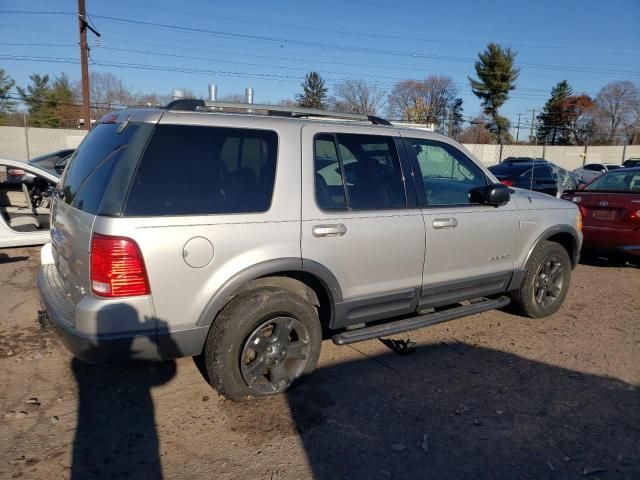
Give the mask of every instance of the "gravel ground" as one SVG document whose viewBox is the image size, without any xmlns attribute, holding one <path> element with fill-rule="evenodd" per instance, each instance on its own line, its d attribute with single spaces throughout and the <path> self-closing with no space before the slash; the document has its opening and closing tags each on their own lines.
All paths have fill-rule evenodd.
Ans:
<svg viewBox="0 0 640 480">
<path fill-rule="evenodd" d="M 226 401 L 207 385 L 191 359 L 152 364 L 144 363 L 94 367 L 72 359 L 52 332 L 42 329 L 35 320 L 38 304 L 34 279 L 39 260 L 37 248 L 0 250 L 0 478 L 71 478 L 318 479 L 388 479 L 435 478 L 556 479 L 561 478 L 640 479 L 640 268 L 581 264 L 574 272 L 571 290 L 563 308 L 553 317 L 535 321 L 504 312 L 490 312 L 408 334 L 419 345 L 412 355 L 397 355 L 377 340 L 340 348 L 325 340 L 318 371 L 289 395 L 241 404 Z"/>
</svg>

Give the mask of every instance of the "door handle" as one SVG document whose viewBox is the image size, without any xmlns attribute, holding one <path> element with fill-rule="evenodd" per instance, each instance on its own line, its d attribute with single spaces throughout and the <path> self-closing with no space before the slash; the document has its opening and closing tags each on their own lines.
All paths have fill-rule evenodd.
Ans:
<svg viewBox="0 0 640 480">
<path fill-rule="evenodd" d="M 454 218 L 438 218 L 433 220 L 432 224 L 434 229 L 445 229 L 454 228 L 456 227 L 458 223 L 456 219 Z"/>
<path fill-rule="evenodd" d="M 313 235 L 316 237 L 343 236 L 347 231 L 347 227 L 343 224 L 327 224 L 323 225 L 317 225 L 313 226 L 312 231 Z"/>
</svg>

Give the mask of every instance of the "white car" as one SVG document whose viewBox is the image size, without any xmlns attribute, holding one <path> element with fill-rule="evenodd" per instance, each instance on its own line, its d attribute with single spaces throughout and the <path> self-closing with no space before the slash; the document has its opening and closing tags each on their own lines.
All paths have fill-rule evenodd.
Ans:
<svg viewBox="0 0 640 480">
<path fill-rule="evenodd" d="M 603 174 L 609 171 L 617 169 L 623 167 L 619 164 L 601 163 L 591 163 L 585 165 L 582 167 L 574 170 L 574 172 L 581 176 L 584 182 L 584 183 L 588 183 Z"/>
<path fill-rule="evenodd" d="M 50 224 L 49 217 L 52 191 L 59 179 L 59 175 L 27 163 L 13 160 L 0 159 L 0 248 L 45 244 L 50 240 Z M 14 184 L 7 183 L 5 171 L 11 169 L 19 169 L 34 176 L 32 184 L 22 183 L 19 190 Z"/>
</svg>

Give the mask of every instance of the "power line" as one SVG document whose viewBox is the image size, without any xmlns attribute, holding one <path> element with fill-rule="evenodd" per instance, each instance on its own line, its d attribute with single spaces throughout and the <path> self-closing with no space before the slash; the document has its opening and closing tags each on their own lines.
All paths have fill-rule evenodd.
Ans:
<svg viewBox="0 0 640 480">
<path fill-rule="evenodd" d="M 376 54 L 414 58 L 421 58 L 442 61 L 462 62 L 466 63 L 476 61 L 472 58 L 429 54 L 418 52 L 376 49 L 355 46 L 290 39 L 267 36 L 247 34 L 165 24 L 98 15 L 93 15 L 93 17 L 109 21 L 140 25 L 154 28 L 171 29 L 181 31 L 186 31 L 217 36 L 225 36 L 250 40 L 257 40 L 283 44 L 297 45 L 305 47 L 315 47 L 370 54 Z M 545 70 L 582 73 L 592 73 L 615 74 L 635 76 L 640 76 L 640 72 L 614 69 L 601 69 L 593 67 L 584 67 L 580 66 L 520 63 L 519 66 Z M 74 15 L 66 12 L 50 12 L 40 11 L 34 13 L 49 14 L 63 14 Z M 32 13 L 29 11 L 4 11 L 0 10 L 0 13 Z"/>
<path fill-rule="evenodd" d="M 293 44 L 303 46 L 352 51 L 366 53 L 406 57 L 458 62 L 474 62 L 475 58 L 448 56 L 405 51 L 376 49 L 346 45 L 298 40 L 267 36 L 224 31 L 150 22 L 99 15 L 94 15 L 95 18 L 100 18 L 104 20 L 159 28 L 193 32 L 219 36 L 226 36 L 251 40 L 267 41 L 284 44 Z M 602 71 L 602 69 L 552 65 L 520 63 L 519 66 L 528 66 L 534 68 L 566 71 L 585 72 L 595 72 Z M 636 75 L 640 76 L 640 72 L 607 69 L 608 72 L 629 75 Z"/>
</svg>

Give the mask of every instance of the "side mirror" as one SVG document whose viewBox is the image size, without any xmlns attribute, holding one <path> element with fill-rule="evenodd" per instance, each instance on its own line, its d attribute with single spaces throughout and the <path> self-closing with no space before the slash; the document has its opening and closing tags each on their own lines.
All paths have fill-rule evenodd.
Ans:
<svg viewBox="0 0 640 480">
<path fill-rule="evenodd" d="M 491 205 L 496 207 L 504 205 L 508 203 L 510 199 L 510 191 L 508 187 L 500 183 L 492 184 L 482 187 L 476 187 L 470 190 L 469 195 L 470 201 L 473 203 L 478 203 L 487 205 Z"/>
</svg>

